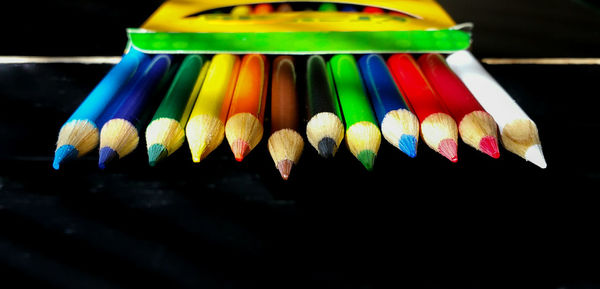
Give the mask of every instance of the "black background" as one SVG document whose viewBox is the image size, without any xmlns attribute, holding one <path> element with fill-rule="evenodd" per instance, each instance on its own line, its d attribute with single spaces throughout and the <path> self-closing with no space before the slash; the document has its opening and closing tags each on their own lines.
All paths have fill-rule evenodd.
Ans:
<svg viewBox="0 0 600 289">
<path fill-rule="evenodd" d="M 545 171 L 502 149 L 500 159 L 494 160 L 460 142 L 458 163 L 452 164 L 420 142 L 417 158 L 410 159 L 383 141 L 373 172 L 367 172 L 344 146 L 332 161 L 321 160 L 308 143 L 288 182 L 281 181 L 266 149 L 266 137 L 241 164 L 236 162 L 225 143 L 200 164 L 192 164 L 187 144 L 156 168 L 147 166 L 144 144 L 107 171 L 96 169 L 97 152 L 91 153 L 55 172 L 51 167 L 57 132 L 62 124 L 112 66 L 106 65 L 58 64 L 0 64 L 0 280 L 38 288 L 266 288 L 596 288 L 600 287 L 597 186 L 600 175 L 596 153 L 597 133 L 600 127 L 596 116 L 599 96 L 600 65 L 489 65 L 485 66 L 538 125 L 548 167 Z M 600 11 L 596 1 L 438 1 L 457 22 L 474 22 L 472 53 L 477 57 L 598 57 L 600 52 Z M 126 27 L 138 27 L 162 1 L 60 1 L 11 3 L 3 10 L 0 55 L 68 56 L 120 55 L 126 44 Z"/>
</svg>

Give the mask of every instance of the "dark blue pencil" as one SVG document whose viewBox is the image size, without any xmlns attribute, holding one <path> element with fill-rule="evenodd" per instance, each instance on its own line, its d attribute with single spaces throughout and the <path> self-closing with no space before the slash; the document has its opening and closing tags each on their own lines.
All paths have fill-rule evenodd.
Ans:
<svg viewBox="0 0 600 289">
<path fill-rule="evenodd" d="M 360 69 L 365 85 L 369 92 L 372 105 L 376 113 L 384 138 L 390 143 L 405 153 L 409 156 L 414 158 L 416 154 L 419 132 L 419 122 L 416 116 L 410 110 L 409 102 L 402 95 L 386 65 L 385 61 L 379 54 L 370 54 L 360 58 L 359 63 Z"/>
<path fill-rule="evenodd" d="M 100 134 L 100 146 L 99 167 L 104 169 L 107 163 L 115 159 L 120 159 L 133 151 L 137 146 L 139 142 L 139 130 L 142 124 L 144 111 L 152 101 L 153 91 L 165 77 L 171 65 L 172 57 L 168 55 L 155 55 L 142 74 L 135 78 L 115 103 L 111 105 L 111 111 L 106 111 L 104 117 L 108 120 L 102 127 Z"/>
</svg>

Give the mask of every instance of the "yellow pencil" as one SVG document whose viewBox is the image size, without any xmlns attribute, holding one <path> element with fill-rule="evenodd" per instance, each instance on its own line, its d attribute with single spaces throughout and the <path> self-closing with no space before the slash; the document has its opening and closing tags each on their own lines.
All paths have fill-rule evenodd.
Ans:
<svg viewBox="0 0 600 289">
<path fill-rule="evenodd" d="M 204 82 L 191 113 L 186 128 L 186 135 L 192 156 L 193 161 L 198 163 L 222 143 L 224 136 L 224 127 L 238 74 L 240 65 L 240 60 L 238 56 L 227 54 L 218 54 L 213 57 L 211 62 Z"/>
</svg>

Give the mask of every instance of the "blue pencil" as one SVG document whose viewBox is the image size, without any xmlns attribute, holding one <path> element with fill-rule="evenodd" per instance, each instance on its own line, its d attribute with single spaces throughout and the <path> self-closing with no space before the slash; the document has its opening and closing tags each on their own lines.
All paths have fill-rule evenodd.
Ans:
<svg viewBox="0 0 600 289">
<path fill-rule="evenodd" d="M 100 144 L 99 167 L 104 169 L 107 163 L 115 159 L 121 158 L 132 152 L 137 146 L 139 142 L 139 131 L 143 121 L 143 115 L 150 104 L 154 89 L 157 88 L 167 74 L 171 65 L 172 57 L 168 55 L 155 55 L 142 74 L 133 80 L 122 93 L 121 100 L 117 100 L 118 104 L 111 106 L 112 111 L 107 111 L 105 116 L 107 120 L 100 132 Z"/>
<path fill-rule="evenodd" d="M 345 5 L 339 10 L 342 12 L 355 12 L 359 11 L 354 7 L 354 5 L 347 4 L 349 5 Z"/>
<path fill-rule="evenodd" d="M 408 101 L 404 99 L 391 74 L 386 65 L 385 60 L 379 55 L 375 54 L 371 54 L 360 57 L 359 64 L 360 69 L 365 85 L 369 92 L 371 101 L 377 116 L 384 138 L 393 145 L 398 148 L 409 156 L 415 158 L 416 154 L 419 132 L 419 122 L 416 116 L 410 111 L 410 107 Z"/>
<path fill-rule="evenodd" d="M 131 48 L 129 52 L 123 56 L 120 62 L 112 68 L 96 86 L 60 129 L 53 164 L 53 168 L 58 170 L 63 163 L 81 156 L 87 153 L 96 147 L 99 141 L 99 127 L 98 120 L 102 113 L 108 105 L 115 97 L 124 85 L 134 74 L 139 68 L 141 63 L 149 57 L 143 53 Z"/>
</svg>

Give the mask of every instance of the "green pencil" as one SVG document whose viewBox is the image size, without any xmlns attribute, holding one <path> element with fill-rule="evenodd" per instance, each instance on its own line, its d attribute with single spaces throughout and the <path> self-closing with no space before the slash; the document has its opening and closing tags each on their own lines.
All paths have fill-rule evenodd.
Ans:
<svg viewBox="0 0 600 289">
<path fill-rule="evenodd" d="M 149 163 L 152 167 L 158 162 L 171 154 L 181 147 L 185 139 L 185 128 L 192 108 L 195 102 L 206 75 L 209 62 L 204 55 L 188 55 L 183 61 L 166 95 L 159 106 L 146 130 L 146 141 Z"/>
<path fill-rule="evenodd" d="M 366 93 L 356 61 L 352 55 L 342 55 L 334 55 L 329 62 L 340 103 L 341 108 L 346 125 L 346 140 L 348 147 L 351 152 L 365 167 L 369 171 L 373 169 L 374 161 L 378 152 L 381 140 L 381 133 L 377 125 L 377 121 Z"/>
</svg>

